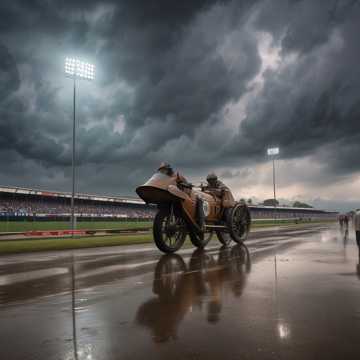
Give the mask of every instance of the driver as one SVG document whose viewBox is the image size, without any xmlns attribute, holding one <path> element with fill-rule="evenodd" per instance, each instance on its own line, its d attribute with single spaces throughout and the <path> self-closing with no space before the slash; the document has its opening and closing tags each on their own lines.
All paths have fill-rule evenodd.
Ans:
<svg viewBox="0 0 360 360">
<path fill-rule="evenodd" d="M 207 181 L 207 185 L 205 188 L 205 190 L 207 190 L 213 193 L 221 198 L 224 192 L 230 189 L 225 185 L 225 184 L 220 181 L 215 173 L 209 173 L 206 179 Z"/>
<path fill-rule="evenodd" d="M 186 178 L 178 173 L 175 173 L 172 167 L 169 163 L 165 162 L 162 162 L 157 170 L 161 173 L 171 177 L 176 176 L 176 181 L 178 185 L 183 186 L 189 188 L 193 187 L 192 186 L 186 179 Z"/>
</svg>

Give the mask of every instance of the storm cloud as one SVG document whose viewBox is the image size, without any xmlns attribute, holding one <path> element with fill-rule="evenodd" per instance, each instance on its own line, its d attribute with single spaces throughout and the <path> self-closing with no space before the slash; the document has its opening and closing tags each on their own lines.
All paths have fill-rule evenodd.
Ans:
<svg viewBox="0 0 360 360">
<path fill-rule="evenodd" d="M 360 169 L 356 159 L 360 149 L 360 76 L 357 62 L 360 55 L 360 45 L 356 38 L 360 28 L 360 5 L 358 1 L 265 0 L 261 1 L 213 1 L 199 0 L 188 2 L 162 1 L 3 1 L 0 7 L 0 160 L 3 171 L 0 180 L 4 185 L 36 186 L 64 190 L 69 187 L 71 158 L 72 84 L 63 74 L 64 57 L 71 55 L 96 63 L 96 81 L 78 83 L 77 117 L 78 121 L 77 158 L 80 191 L 132 195 L 134 187 L 146 178 L 160 161 L 167 160 L 196 181 L 211 170 L 219 171 L 237 189 L 238 194 L 251 187 L 251 176 L 260 178 L 253 169 L 262 169 L 266 162 L 265 151 L 269 145 L 279 145 L 284 165 L 307 160 L 309 165 L 322 171 L 308 171 L 308 179 L 283 176 L 288 182 L 296 183 L 311 196 L 311 189 L 334 182 L 353 181 Z"/>
</svg>

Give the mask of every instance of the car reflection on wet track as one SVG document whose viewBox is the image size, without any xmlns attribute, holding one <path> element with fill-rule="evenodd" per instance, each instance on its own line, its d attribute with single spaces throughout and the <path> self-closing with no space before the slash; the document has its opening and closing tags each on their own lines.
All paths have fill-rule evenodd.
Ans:
<svg viewBox="0 0 360 360">
<path fill-rule="evenodd" d="M 154 341 L 162 342 L 177 338 L 177 329 L 184 316 L 195 307 L 200 309 L 206 308 L 207 319 L 208 323 L 218 322 L 221 314 L 223 292 L 231 291 L 234 296 L 240 296 L 246 283 L 246 278 L 251 268 L 251 259 L 246 246 L 236 245 L 230 249 L 225 247 L 220 249 L 216 257 L 210 253 L 203 250 L 195 250 L 187 264 L 180 255 L 175 254 L 162 256 L 156 266 L 153 284 L 153 292 L 156 296 L 140 306 L 136 316 L 136 322 L 150 329 L 153 334 Z"/>
</svg>

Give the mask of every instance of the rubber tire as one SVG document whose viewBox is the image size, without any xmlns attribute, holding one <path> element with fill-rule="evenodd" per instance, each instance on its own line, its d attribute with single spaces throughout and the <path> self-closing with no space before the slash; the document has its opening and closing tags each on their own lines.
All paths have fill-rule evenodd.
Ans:
<svg viewBox="0 0 360 360">
<path fill-rule="evenodd" d="M 224 245 L 226 247 L 230 245 L 232 241 L 232 238 L 228 232 L 224 232 L 219 230 L 216 230 L 215 232 L 220 243 Z M 223 218 L 226 222 L 227 224 L 228 213 L 229 215 L 231 209 L 225 209 L 224 211 Z"/>
<path fill-rule="evenodd" d="M 177 245 L 173 247 L 169 247 L 163 240 L 162 225 L 164 218 L 168 216 L 168 211 L 164 209 L 160 209 L 155 216 L 153 226 L 153 233 L 154 241 L 159 250 L 165 253 L 173 253 L 180 249 L 184 242 L 186 238 L 186 231 L 184 234 L 182 239 L 175 244 Z"/>
<path fill-rule="evenodd" d="M 250 213 L 248 208 L 246 205 L 242 204 L 236 204 L 231 210 L 226 213 L 226 221 L 229 232 L 231 237 L 236 243 L 241 244 L 246 240 L 250 231 L 251 221 Z M 243 238 L 239 238 L 237 234 L 233 232 L 232 224 L 233 218 L 233 212 L 239 207 L 244 207 L 246 211 L 246 214 L 248 222 L 246 234 Z"/>
</svg>

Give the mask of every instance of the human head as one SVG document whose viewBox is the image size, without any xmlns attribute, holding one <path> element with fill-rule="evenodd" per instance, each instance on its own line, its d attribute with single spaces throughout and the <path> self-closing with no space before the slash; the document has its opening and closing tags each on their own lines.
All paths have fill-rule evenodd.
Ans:
<svg viewBox="0 0 360 360">
<path fill-rule="evenodd" d="M 215 186 L 218 180 L 218 178 L 216 174 L 214 173 L 209 173 L 207 177 L 206 181 L 210 184 L 208 185 Z"/>
<path fill-rule="evenodd" d="M 165 162 L 163 162 L 160 164 L 160 168 L 159 166 L 158 171 L 166 175 L 171 176 L 175 173 L 174 172 L 170 164 Z"/>
</svg>

